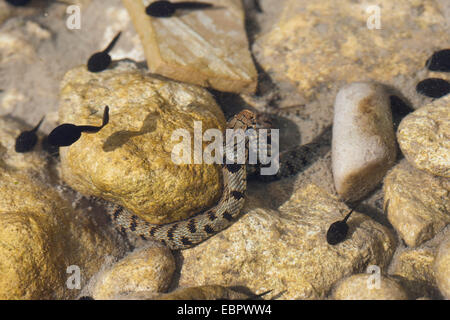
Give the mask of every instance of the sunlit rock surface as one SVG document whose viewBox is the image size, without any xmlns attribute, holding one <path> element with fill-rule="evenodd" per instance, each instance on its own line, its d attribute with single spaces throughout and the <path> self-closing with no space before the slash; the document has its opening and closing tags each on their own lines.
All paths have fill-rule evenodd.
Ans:
<svg viewBox="0 0 450 320">
<path fill-rule="evenodd" d="M 69 147 L 61 147 L 62 178 L 71 187 L 85 195 L 93 195 L 124 206 L 151 223 L 165 223 L 182 219 L 188 217 L 191 213 L 214 204 L 222 190 L 221 167 L 217 165 L 197 164 L 175 164 L 172 159 L 172 149 L 182 140 L 171 140 L 172 135 L 176 129 L 186 129 L 194 140 L 194 121 L 201 121 L 203 132 L 211 128 L 225 129 L 225 119 L 222 112 L 210 94 L 204 89 L 196 86 L 163 80 L 146 75 L 131 63 L 122 62 L 116 68 L 96 74 L 88 72 L 84 65 L 68 71 L 62 83 L 59 114 L 61 123 L 70 123 L 88 125 L 101 125 L 104 107 L 108 105 L 110 109 L 110 122 L 100 132 L 93 134 L 83 134 L 79 140 Z"/>
<path fill-rule="evenodd" d="M 72 209 L 72 204 L 61 196 L 52 181 L 52 174 L 49 170 L 45 155 L 38 146 L 32 153 L 18 154 L 14 152 L 14 142 L 19 132 L 31 129 L 11 119 L 0 118 L 0 274 L 0 299 L 66 299 L 75 298 L 81 288 L 93 274 L 97 272 L 107 256 L 120 257 L 129 248 L 107 228 L 100 229 L 87 213 Z"/>
<path fill-rule="evenodd" d="M 389 220 L 400 236 L 408 246 L 413 247 L 417 246 L 433 237 L 450 222 L 450 185 L 447 178 L 436 177 L 415 168 L 404 159 L 389 172 L 384 181 L 384 200 Z"/>
<path fill-rule="evenodd" d="M 304 183 L 279 210 L 260 209 L 262 199 L 255 194 L 249 194 L 244 216 L 229 228 L 202 244 L 182 252 L 184 260 L 180 280 L 180 286 L 196 286 L 214 283 L 226 286 L 244 286 L 255 292 L 263 292 L 272 289 L 274 294 L 283 292 L 280 299 L 316 299 L 325 296 L 333 283 L 345 276 L 359 271 L 363 272 L 368 264 L 375 264 L 384 267 L 391 258 L 395 244 L 391 234 L 387 229 L 364 215 L 355 212 L 349 222 L 350 229 L 346 240 L 335 246 L 329 245 L 326 240 L 326 233 L 331 223 L 342 219 L 348 210 L 345 205 L 313 184 Z M 270 197 L 276 197 L 281 195 L 271 193 Z"/>
<path fill-rule="evenodd" d="M 256 90 L 257 80 L 257 73 L 250 54 L 245 28 L 245 16 L 241 0 L 218 0 L 213 2 L 215 8 L 206 10 L 189 11 L 181 15 L 177 15 L 168 19 L 152 18 L 145 14 L 145 8 L 151 1 L 123 0 L 123 4 L 127 9 L 133 21 L 136 30 L 139 34 L 146 54 L 147 64 L 150 71 L 174 79 L 203 86 L 210 87 L 221 91 L 241 93 L 252 93 Z"/>
<path fill-rule="evenodd" d="M 450 94 L 440 99 L 438 99 L 408 115 L 400 124 L 397 135 L 400 147 L 403 153 L 410 163 L 416 167 L 433 175 L 450 178 Z"/>
</svg>

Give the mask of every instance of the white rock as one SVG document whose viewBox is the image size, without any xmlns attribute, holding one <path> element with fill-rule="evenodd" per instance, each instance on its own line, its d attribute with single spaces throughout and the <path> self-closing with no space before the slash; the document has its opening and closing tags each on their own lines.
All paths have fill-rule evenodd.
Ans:
<svg viewBox="0 0 450 320">
<path fill-rule="evenodd" d="M 338 93 L 335 101 L 332 146 L 332 167 L 336 190 L 343 199 L 352 201 L 360 199 L 374 188 L 383 178 L 388 169 L 393 165 L 396 158 L 396 145 L 389 99 L 386 89 L 382 85 L 365 82 L 356 82 L 343 87 Z"/>
</svg>

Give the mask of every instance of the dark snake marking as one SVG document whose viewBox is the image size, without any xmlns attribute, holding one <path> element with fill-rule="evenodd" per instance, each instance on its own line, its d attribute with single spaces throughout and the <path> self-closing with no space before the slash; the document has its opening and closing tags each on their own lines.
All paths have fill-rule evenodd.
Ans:
<svg viewBox="0 0 450 320">
<path fill-rule="evenodd" d="M 223 179 L 224 183 L 223 193 L 217 205 L 205 212 L 193 214 L 190 218 L 183 220 L 161 225 L 154 225 L 147 222 L 140 218 L 121 206 L 115 205 L 108 209 L 108 214 L 111 216 L 112 220 L 123 232 L 128 231 L 143 238 L 156 240 L 161 242 L 173 250 L 184 249 L 194 246 L 226 228 L 238 217 L 244 204 L 246 187 L 247 182 L 246 165 L 238 165 L 228 164 L 222 166 Z M 255 114 L 247 110 L 243 110 L 228 123 L 228 128 L 233 129 L 242 129 L 244 130 L 256 128 L 256 119 Z M 247 161 L 248 153 L 248 144 L 246 144 L 246 159 Z M 238 141 L 230 148 L 234 150 Z"/>
</svg>

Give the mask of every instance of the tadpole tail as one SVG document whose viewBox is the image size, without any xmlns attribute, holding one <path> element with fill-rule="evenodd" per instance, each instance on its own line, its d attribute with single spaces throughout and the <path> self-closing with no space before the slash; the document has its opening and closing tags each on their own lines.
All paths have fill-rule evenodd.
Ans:
<svg viewBox="0 0 450 320">
<path fill-rule="evenodd" d="M 209 3 L 199 2 L 185 1 L 183 2 L 173 3 L 176 9 L 204 9 L 213 7 L 213 4 Z"/>
<path fill-rule="evenodd" d="M 254 6 L 257 12 L 262 13 L 263 13 L 263 10 L 260 4 L 259 0 L 254 0 Z"/>
<path fill-rule="evenodd" d="M 62 1 L 54 0 L 53 3 L 67 5 L 65 6 L 70 5 L 70 4 L 71 3 Z"/>
<path fill-rule="evenodd" d="M 105 106 L 103 118 L 102 127 L 106 126 L 109 122 L 109 106 Z"/>
<path fill-rule="evenodd" d="M 91 126 L 87 125 L 83 126 L 77 126 L 81 132 L 91 133 L 95 133 L 99 131 L 105 126 L 109 123 L 109 107 L 107 106 L 105 106 L 103 117 L 103 121 L 101 126 Z"/>
<path fill-rule="evenodd" d="M 260 294 L 256 294 L 248 297 L 246 300 L 254 300 L 262 297 L 268 294 L 274 290 L 269 290 Z"/>
<path fill-rule="evenodd" d="M 345 222 L 347 222 L 348 219 L 353 212 L 354 210 L 353 208 L 346 216 L 342 221 Z"/>
<path fill-rule="evenodd" d="M 39 128 L 43 122 L 45 118 L 45 116 L 43 116 L 37 125 L 30 131 L 35 132 L 39 129 Z"/>
<path fill-rule="evenodd" d="M 81 132 L 90 133 L 96 133 L 100 131 L 103 127 L 104 126 L 91 126 L 86 125 L 82 126 L 77 126 L 78 128 Z"/>
<path fill-rule="evenodd" d="M 103 52 L 108 53 L 109 53 L 110 49 L 111 51 L 112 49 L 115 45 L 119 38 L 120 38 L 122 31 L 120 31 L 114 38 Z"/>
</svg>

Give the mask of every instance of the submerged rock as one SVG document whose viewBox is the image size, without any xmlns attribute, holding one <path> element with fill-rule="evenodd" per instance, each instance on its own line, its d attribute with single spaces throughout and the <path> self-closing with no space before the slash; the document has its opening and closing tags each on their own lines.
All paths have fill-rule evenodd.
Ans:
<svg viewBox="0 0 450 320">
<path fill-rule="evenodd" d="M 151 247 L 137 250 L 127 256 L 115 264 L 108 270 L 101 274 L 94 287 L 93 292 L 93 297 L 97 300 L 112 299 L 116 299 L 125 294 L 138 294 L 143 291 L 146 292 L 158 293 L 165 292 L 168 288 L 175 270 L 175 261 L 173 256 L 169 249 L 158 247 Z"/>
<path fill-rule="evenodd" d="M 395 281 L 385 276 L 380 276 L 379 283 L 379 287 L 376 287 L 376 282 L 371 279 L 374 279 L 374 275 L 368 274 L 357 274 L 344 279 L 337 284 L 333 291 L 333 298 L 336 300 L 407 300 L 408 296 L 404 289 Z"/>
<path fill-rule="evenodd" d="M 334 95 L 343 83 L 375 79 L 379 82 L 401 88 L 406 98 L 416 105 L 424 99 L 415 93 L 415 84 L 424 78 L 418 71 L 423 70 L 425 62 L 436 49 L 450 43 L 450 36 L 447 25 L 448 18 L 444 8 L 440 8 L 439 1 L 418 1 L 413 3 L 409 0 L 379 0 L 375 3 L 358 0 L 345 2 L 332 0 L 310 1 L 286 0 L 283 5 L 282 11 L 276 24 L 265 34 L 258 35 L 253 49 L 258 61 L 266 72 L 279 82 L 286 81 L 296 87 L 304 100 L 300 103 L 308 103 Z M 380 25 L 376 26 L 378 16 Z"/>
<path fill-rule="evenodd" d="M 416 167 L 433 175 L 450 178 L 450 141 L 449 137 L 450 129 L 450 94 L 442 98 L 434 101 L 410 114 L 402 120 L 398 129 L 397 136 L 400 147 L 407 160 Z"/>
<path fill-rule="evenodd" d="M 211 128 L 225 129 L 224 115 L 210 94 L 204 89 L 195 86 L 169 81 L 162 80 L 146 75 L 131 63 L 122 62 L 115 68 L 97 74 L 89 73 L 83 65 L 69 71 L 64 78 L 61 87 L 60 122 L 82 125 L 97 125 L 101 122 L 104 106 L 109 105 L 109 124 L 96 134 L 83 134 L 79 140 L 69 147 L 60 148 L 63 180 L 74 189 L 85 195 L 93 195 L 124 206 L 151 223 L 165 223 L 186 218 L 194 211 L 213 205 L 221 191 L 222 187 L 220 166 L 203 164 L 184 164 L 178 165 L 172 161 L 172 150 L 181 140 L 171 140 L 172 135 L 176 129 L 186 129 L 194 140 L 194 120 L 202 123 L 203 132 Z"/>
<path fill-rule="evenodd" d="M 450 185 L 445 178 L 436 177 L 428 174 L 411 166 L 407 161 L 403 160 L 389 172 L 384 181 L 384 195 L 385 207 L 387 207 L 387 216 L 390 222 L 408 246 L 415 247 L 432 238 L 450 222 Z"/>
<path fill-rule="evenodd" d="M 447 239 L 441 243 L 435 262 L 434 267 L 436 277 L 436 281 L 439 288 L 442 294 L 446 299 L 450 299 L 450 237 L 447 237 Z"/>
<path fill-rule="evenodd" d="M 196 10 L 183 15 L 177 15 L 168 19 L 154 18 L 148 16 L 145 11 L 145 7 L 143 1 L 127 0 L 122 0 L 141 39 L 150 71 L 176 80 L 214 88 L 221 91 L 241 93 L 254 93 L 257 85 L 257 73 L 249 50 L 245 27 L 245 14 L 241 1 L 231 0 L 215 0 L 213 9 L 203 10 Z"/>
<path fill-rule="evenodd" d="M 385 267 L 393 254 L 395 241 L 387 229 L 364 215 L 354 212 L 348 223 L 350 230 L 346 240 L 335 246 L 327 245 L 326 233 L 330 224 L 342 218 L 348 210 L 345 205 L 315 185 L 306 183 L 278 210 L 260 208 L 266 199 L 282 197 L 286 191 L 277 191 L 276 183 L 272 183 L 266 191 L 260 190 L 256 193 L 250 189 L 244 216 L 230 227 L 207 241 L 191 249 L 182 251 L 184 261 L 179 282 L 180 286 L 199 286 L 213 283 L 226 286 L 244 286 L 256 293 L 271 290 L 275 293 L 284 292 L 279 299 L 317 299 L 324 296 L 336 281 L 354 272 L 362 272 L 368 264 L 375 264 Z"/>
<path fill-rule="evenodd" d="M 131 293 L 115 297 L 118 299 L 123 300 L 239 300 L 248 299 L 249 295 L 233 290 L 233 289 L 217 285 L 207 285 L 203 286 L 183 288 L 179 288 L 169 293 L 161 294 L 150 291 L 144 291 Z"/>
<path fill-rule="evenodd" d="M 377 84 L 360 82 L 347 85 L 340 90 L 335 100 L 332 145 L 332 167 L 336 190 L 343 199 L 353 201 L 360 199 L 377 186 L 383 178 L 388 169 L 393 165 L 396 158 L 396 147 L 389 96 L 383 86 Z"/>
<path fill-rule="evenodd" d="M 159 300 L 239 300 L 248 298 L 248 295 L 235 291 L 229 288 L 217 285 L 207 285 L 203 286 L 186 288 L 181 288 L 173 292 L 166 294 L 160 296 L 155 299 Z"/>
<path fill-rule="evenodd" d="M 403 248 L 399 249 L 397 254 L 395 254 L 392 262 L 389 268 L 389 274 L 397 280 L 408 291 L 410 298 L 419 298 L 425 296 L 434 299 L 440 299 L 441 295 L 437 286 L 435 269 L 434 268 L 439 247 L 450 233 L 450 228 L 446 228 L 445 230 L 437 235 L 431 240 L 426 242 L 419 247 L 411 248 Z"/>
<path fill-rule="evenodd" d="M 433 268 L 433 265 L 435 258 L 436 251 L 431 248 L 423 247 L 425 248 L 413 248 L 401 252 L 397 258 L 390 274 L 399 278 L 404 287 L 408 289 L 408 291 L 412 292 L 420 296 L 426 293 L 433 294 L 433 289 L 436 285 Z"/>
<path fill-rule="evenodd" d="M 17 154 L 14 150 L 14 143 L 17 133 L 26 128 L 9 119 L 5 121 L 2 117 L 0 121 L 0 195 L 0 268 L 2 276 L 0 278 L 0 299 L 69 299 L 74 298 L 87 281 L 102 265 L 106 256 L 119 257 L 129 248 L 105 228 L 99 230 L 86 213 L 72 209 L 72 204 L 62 197 L 51 183 L 51 174 L 47 169 L 47 163 L 42 153 L 36 152 Z"/>
</svg>

